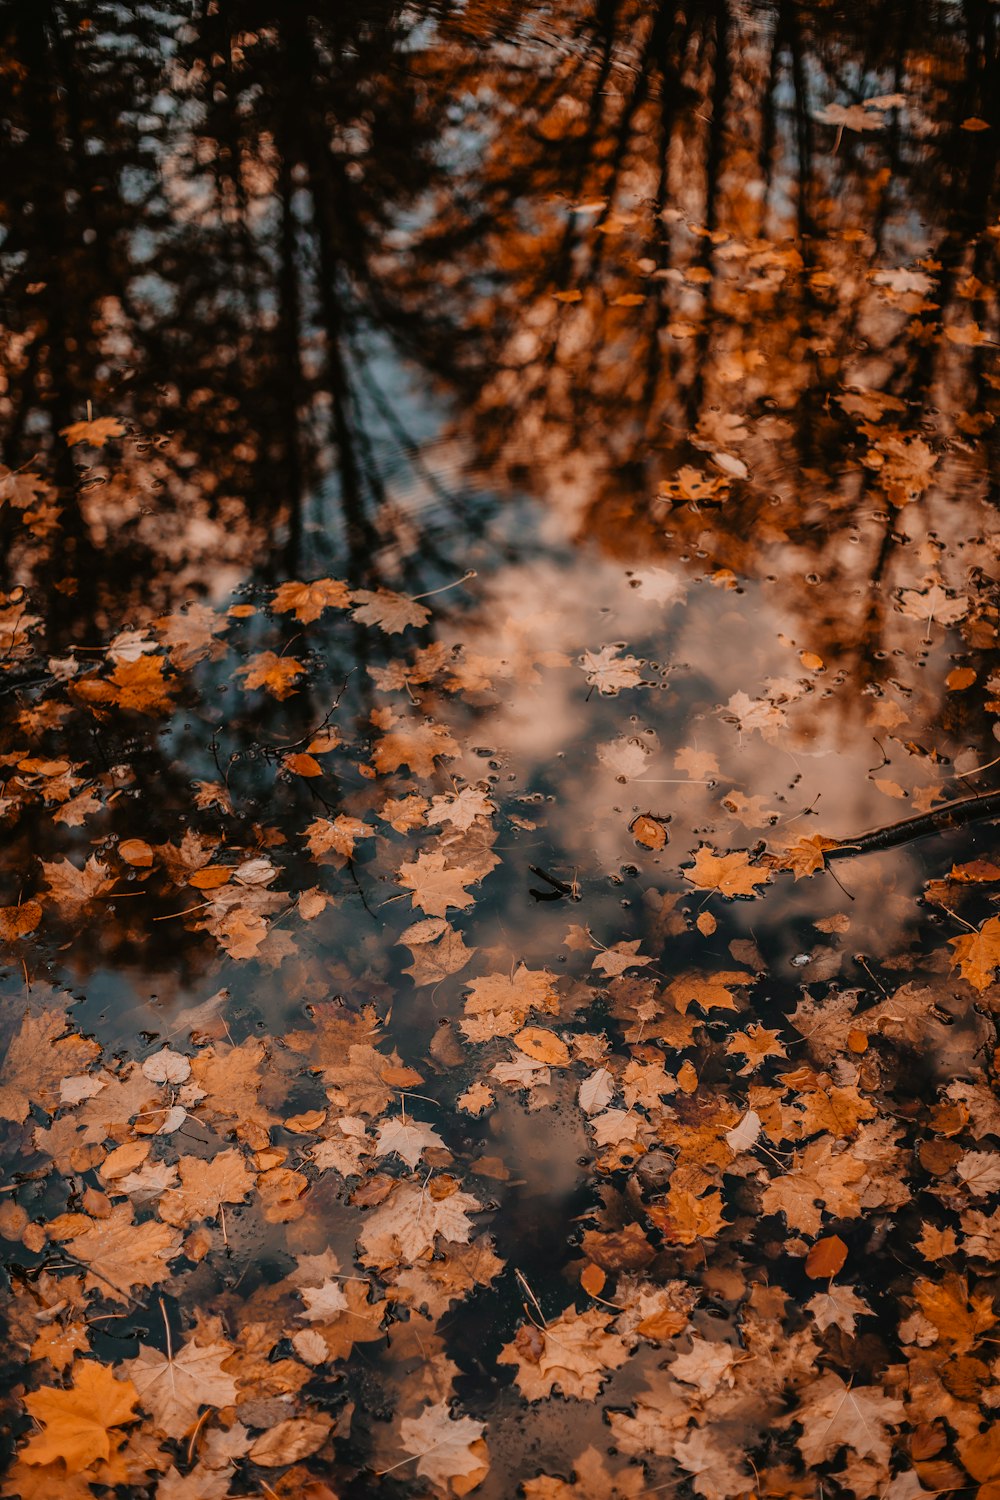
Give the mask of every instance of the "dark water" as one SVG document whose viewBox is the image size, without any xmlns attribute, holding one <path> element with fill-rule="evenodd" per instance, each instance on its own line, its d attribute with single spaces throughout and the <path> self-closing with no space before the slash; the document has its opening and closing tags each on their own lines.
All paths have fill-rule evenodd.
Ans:
<svg viewBox="0 0 1000 1500">
<path fill-rule="evenodd" d="M 996 918 L 996 827 L 987 820 L 793 878 L 786 850 L 818 834 L 837 840 L 1000 784 L 997 487 L 998 12 L 995 4 L 869 4 L 253 5 L 8 5 L 2 24 L 2 656 L 4 1189 L 0 1204 L 9 1322 L 9 1496 L 408 1496 L 460 1493 L 477 1463 L 405 1434 L 429 1407 L 487 1443 L 482 1497 L 707 1496 L 990 1494 L 1000 1463 L 976 1447 L 995 1410 L 996 985 L 955 968 L 955 941 Z M 76 1386 L 88 1361 L 129 1379 L 140 1344 L 164 1351 L 223 1343 L 220 1384 L 168 1419 L 144 1402 L 85 1463 L 29 1443 L 39 1388 Z M 607 1317 L 614 1346 L 590 1392 L 513 1386 L 505 1346 L 527 1347 L 568 1310 Z M 390 1255 L 365 1248 L 369 1225 L 403 1185 L 475 1198 L 468 1222 L 483 1278 L 459 1274 L 460 1238 Z M 179 1230 L 160 1275 L 82 1282 L 96 1222 Z M 330 1250 L 369 1308 L 366 1327 L 304 1313 L 301 1260 Z M 236 1152 L 246 1187 L 176 1208 L 177 1168 Z M 526 981 L 519 967 L 551 978 L 483 1032 L 466 1009 L 480 979 Z M 847 1249 L 832 1285 L 864 1303 L 824 1324 L 810 1246 L 836 1234 Z M 336 1422 L 284 1465 L 247 1455 L 283 1419 Z M 435 916 L 438 954 L 460 933 L 469 957 L 426 972 L 400 936 Z M 434 1130 L 417 1163 L 375 1151 L 378 1131 L 401 1117 Z M 447 906 L 411 904 L 404 871 L 464 873 Z M 736 900 L 697 875 L 700 846 L 754 874 Z M 699 1384 L 671 1367 L 709 1345 L 737 1362 Z M 165 1045 L 191 1060 L 196 1080 L 138 1081 Z M 661 1337 L 633 1330 L 680 1287 L 690 1309 Z M 343 1072 L 360 1046 L 379 1048 L 382 1089 Z M 37 1344 L 38 1319 L 67 1331 L 67 1356 Z M 724 1138 L 751 1110 L 762 1130 L 746 1150 Z M 788 1216 L 771 1184 L 815 1183 Z M 738 1051 L 757 1023 L 775 1035 L 769 1056 Z M 107 1159 L 131 1144 L 142 1183 Z M 311 604 L 286 586 L 335 579 Z M 605 1107 L 579 1098 L 605 1068 Z M 857 1194 L 834 1187 L 850 1157 Z"/>
</svg>

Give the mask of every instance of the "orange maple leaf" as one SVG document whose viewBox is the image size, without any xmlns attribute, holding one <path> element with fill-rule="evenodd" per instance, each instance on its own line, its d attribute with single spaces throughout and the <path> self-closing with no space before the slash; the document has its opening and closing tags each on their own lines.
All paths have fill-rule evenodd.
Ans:
<svg viewBox="0 0 1000 1500">
<path fill-rule="evenodd" d="M 303 623 L 312 623 L 328 608 L 347 608 L 351 603 L 351 594 L 345 583 L 329 578 L 323 578 L 307 583 L 293 581 L 281 584 L 276 590 L 272 602 L 272 608 L 277 612 L 294 612 L 296 619 Z"/>
<path fill-rule="evenodd" d="M 93 707 L 113 705 L 126 710 L 151 716 L 171 712 L 173 707 L 171 696 L 176 682 L 164 676 L 164 659 L 144 653 L 132 661 L 119 661 L 107 680 L 85 679 L 72 685 L 70 694 Z"/>
<path fill-rule="evenodd" d="M 747 851 L 739 851 L 720 856 L 708 845 L 703 845 L 698 848 L 693 869 L 683 872 L 685 876 L 697 889 L 716 890 L 728 897 L 757 895 L 756 886 L 769 882 L 771 878 L 770 871 L 751 866 Z"/>
<path fill-rule="evenodd" d="M 131 1381 L 117 1381 L 110 1367 L 88 1360 L 78 1360 L 73 1367 L 73 1385 L 71 1389 L 43 1387 L 25 1397 L 25 1405 L 32 1416 L 43 1425 L 44 1430 L 32 1437 L 20 1455 L 25 1464 L 40 1465 L 63 1460 L 69 1473 L 77 1473 L 99 1460 L 109 1460 L 112 1452 L 111 1429 L 136 1420 L 135 1406 L 139 1395 Z"/>
<path fill-rule="evenodd" d="M 394 771 L 404 764 L 418 777 L 432 777 L 435 771 L 435 758 L 443 756 L 452 757 L 460 754 L 460 748 L 448 732 L 440 725 L 426 721 L 390 731 L 383 736 L 375 748 L 373 758 L 377 770 L 381 773 Z"/>
<path fill-rule="evenodd" d="M 401 867 L 398 876 L 399 883 L 412 891 L 412 903 L 432 915 L 444 916 L 449 907 L 464 908 L 472 904 L 475 898 L 463 887 L 477 878 L 475 872 L 466 868 L 449 868 L 443 855 L 421 853 L 416 860 Z"/>
<path fill-rule="evenodd" d="M 963 978 L 981 992 L 985 990 L 992 984 L 995 971 L 1000 964 L 1000 917 L 991 917 L 984 922 L 978 931 L 948 940 L 955 951 L 952 964 L 959 967 Z"/>
<path fill-rule="evenodd" d="M 814 835 L 809 837 L 801 837 L 782 851 L 777 857 L 777 868 L 793 871 L 796 881 L 804 877 L 813 875 L 825 867 L 825 852 L 837 846 L 838 841 L 827 838 L 821 835 Z"/>
<path fill-rule="evenodd" d="M 235 675 L 243 677 L 246 690 L 264 688 L 280 701 L 296 692 L 295 682 L 306 670 L 304 664 L 293 658 L 280 656 L 269 650 L 253 656 L 243 667 L 238 668 Z"/>
</svg>

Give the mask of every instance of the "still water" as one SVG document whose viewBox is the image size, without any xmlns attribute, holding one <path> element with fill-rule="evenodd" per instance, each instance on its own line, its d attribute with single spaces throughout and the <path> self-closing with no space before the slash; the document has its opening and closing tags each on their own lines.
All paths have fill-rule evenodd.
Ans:
<svg viewBox="0 0 1000 1500">
<path fill-rule="evenodd" d="M 1000 1113 L 996 1092 L 1000 863 L 986 816 L 826 861 L 831 845 L 1000 786 L 997 278 L 1000 14 L 994 4 L 594 3 L 164 5 L 10 4 L 0 18 L 2 717 L 0 1266 L 4 1277 L 6 1496 L 279 1497 L 689 1497 L 993 1495 L 1000 1471 L 997 1277 Z"/>
</svg>

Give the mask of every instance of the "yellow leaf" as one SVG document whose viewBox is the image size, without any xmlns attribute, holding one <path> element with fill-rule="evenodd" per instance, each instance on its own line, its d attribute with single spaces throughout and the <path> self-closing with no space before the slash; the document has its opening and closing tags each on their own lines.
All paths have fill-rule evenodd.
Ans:
<svg viewBox="0 0 1000 1500">
<path fill-rule="evenodd" d="M 698 848 L 694 866 L 690 871 L 684 871 L 685 876 L 697 889 L 716 890 L 728 897 L 757 895 L 756 887 L 770 881 L 770 871 L 750 866 L 748 852 L 740 851 L 719 857 L 709 845 L 703 845 Z"/>
<path fill-rule="evenodd" d="M 962 976 L 980 992 L 986 990 L 993 982 L 995 970 L 1000 964 L 1000 917 L 991 917 L 985 921 L 978 931 L 950 939 L 950 944 L 954 949 L 953 967 L 957 965 L 960 969 Z"/>
<path fill-rule="evenodd" d="M 606 1274 L 600 1267 L 591 1262 L 584 1267 L 580 1280 L 583 1289 L 593 1296 L 599 1296 L 606 1283 Z"/>
<path fill-rule="evenodd" d="M 140 839 L 127 839 L 118 844 L 118 854 L 127 864 L 139 868 L 148 868 L 152 866 L 154 857 L 153 850 L 149 844 Z"/>
<path fill-rule="evenodd" d="M 5 941 L 12 941 L 33 931 L 38 925 L 42 915 L 42 907 L 39 902 L 30 900 L 16 906 L 0 907 L 0 937 Z"/>
<path fill-rule="evenodd" d="M 313 756 L 307 753 L 297 753 L 284 756 L 282 763 L 283 767 L 294 774 L 304 777 L 315 777 L 323 775 L 323 769 Z"/>
<path fill-rule="evenodd" d="M 568 1048 L 554 1033 L 544 1028 L 529 1026 L 518 1032 L 513 1039 L 522 1052 L 537 1061 L 549 1065 L 561 1067 L 568 1065 L 570 1058 Z"/>
<path fill-rule="evenodd" d="M 79 421 L 61 429 L 59 435 L 65 437 L 67 444 L 71 446 L 82 443 L 97 447 L 103 446 L 110 438 L 123 436 L 126 428 L 115 418 L 97 418 L 86 421 Z"/>
<path fill-rule="evenodd" d="M 658 850 L 664 848 L 667 842 L 667 833 L 661 822 L 649 815 L 639 815 L 631 825 L 631 831 L 636 841 L 644 846 L 653 850 Z"/>
<path fill-rule="evenodd" d="M 277 612 L 294 612 L 296 619 L 303 623 L 309 623 L 318 619 L 324 610 L 331 608 L 345 609 L 351 604 L 351 594 L 346 585 L 338 580 L 324 578 L 309 583 L 287 582 L 276 588 L 271 607 Z"/>
<path fill-rule="evenodd" d="M 677 1074 L 677 1081 L 680 1088 L 684 1093 L 691 1094 L 697 1091 L 698 1085 L 698 1078 L 697 1071 L 689 1060 L 684 1062 Z"/>
<path fill-rule="evenodd" d="M 232 868 L 223 866 L 206 866 L 194 872 L 189 876 L 188 884 L 200 890 L 211 890 L 226 884 L 232 877 Z"/>
<path fill-rule="evenodd" d="M 44 1430 L 32 1438 L 20 1455 L 26 1464 L 50 1464 L 62 1459 L 69 1473 L 77 1473 L 97 1461 L 111 1458 L 111 1429 L 136 1420 L 134 1409 L 139 1395 L 131 1381 L 116 1380 L 110 1367 L 79 1359 L 73 1367 L 73 1387 L 67 1390 L 51 1387 L 43 1387 L 25 1397 L 25 1405 L 32 1416 L 43 1425 Z"/>
<path fill-rule="evenodd" d="M 813 1279 L 829 1279 L 837 1275 L 845 1263 L 847 1256 L 847 1245 L 837 1234 L 820 1238 L 811 1248 L 806 1258 L 805 1265 L 806 1275 Z"/>
<path fill-rule="evenodd" d="M 244 666 L 237 669 L 235 675 L 244 679 L 244 686 L 247 690 L 263 688 L 280 701 L 296 693 L 295 681 L 307 670 L 302 663 L 291 657 L 281 657 L 268 650 L 253 656 Z"/>
</svg>

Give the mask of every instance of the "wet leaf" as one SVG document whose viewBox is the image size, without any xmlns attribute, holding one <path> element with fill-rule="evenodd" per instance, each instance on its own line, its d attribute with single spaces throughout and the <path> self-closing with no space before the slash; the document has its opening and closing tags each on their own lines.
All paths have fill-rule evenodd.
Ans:
<svg viewBox="0 0 1000 1500">
<path fill-rule="evenodd" d="M 116 1380 L 110 1367 L 88 1360 L 78 1360 L 71 1369 L 72 1385 L 66 1389 L 43 1387 L 25 1397 L 25 1404 L 32 1417 L 42 1424 L 43 1431 L 30 1439 L 20 1455 L 22 1462 L 33 1465 L 53 1464 L 61 1460 L 69 1474 L 79 1473 L 98 1460 L 110 1459 L 112 1451 L 112 1431 L 136 1420 L 137 1391 L 131 1382 Z"/>
</svg>

